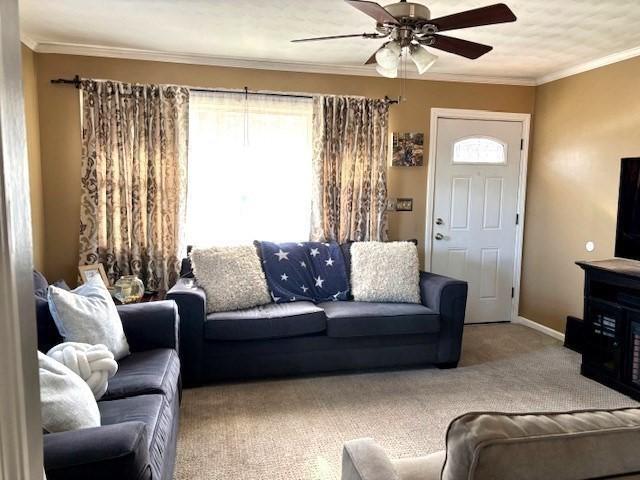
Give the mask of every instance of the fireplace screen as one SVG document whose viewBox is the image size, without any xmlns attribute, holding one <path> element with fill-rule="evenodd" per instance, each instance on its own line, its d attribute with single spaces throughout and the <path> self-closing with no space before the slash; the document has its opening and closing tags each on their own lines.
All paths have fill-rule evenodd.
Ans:
<svg viewBox="0 0 640 480">
<path fill-rule="evenodd" d="M 631 329 L 631 382 L 637 386 L 640 386 L 640 323 L 636 322 L 632 322 L 630 325 Z"/>
</svg>

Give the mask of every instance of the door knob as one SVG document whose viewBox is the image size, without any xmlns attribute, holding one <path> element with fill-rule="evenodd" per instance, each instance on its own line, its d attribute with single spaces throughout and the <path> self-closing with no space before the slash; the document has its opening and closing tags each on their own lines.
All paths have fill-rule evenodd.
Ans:
<svg viewBox="0 0 640 480">
<path fill-rule="evenodd" d="M 437 226 L 438 225 L 443 225 L 444 223 L 443 219 L 441 218 L 437 218 L 435 222 Z"/>
<path fill-rule="evenodd" d="M 442 233 L 438 233 L 435 235 L 435 239 L 438 240 L 442 240 L 444 239 L 444 235 Z"/>
</svg>

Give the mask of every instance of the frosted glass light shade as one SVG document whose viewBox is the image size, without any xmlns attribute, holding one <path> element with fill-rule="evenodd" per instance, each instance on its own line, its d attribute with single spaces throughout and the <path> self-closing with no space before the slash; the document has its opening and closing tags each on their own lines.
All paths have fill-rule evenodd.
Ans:
<svg viewBox="0 0 640 480">
<path fill-rule="evenodd" d="M 379 65 L 376 66 L 376 71 L 382 76 L 389 78 L 397 78 L 397 72 L 398 74 L 397 68 L 387 69 L 386 69 Z"/>
<path fill-rule="evenodd" d="M 388 70 L 393 69 L 397 69 L 400 61 L 400 57 L 401 49 L 400 45 L 395 41 L 391 41 L 385 45 L 377 51 L 375 56 L 377 64 L 383 68 Z"/>
<path fill-rule="evenodd" d="M 412 60 L 416 66 L 419 74 L 423 74 L 435 63 L 438 58 L 437 56 L 427 51 L 424 47 L 415 45 L 410 50 L 410 56 Z"/>
</svg>

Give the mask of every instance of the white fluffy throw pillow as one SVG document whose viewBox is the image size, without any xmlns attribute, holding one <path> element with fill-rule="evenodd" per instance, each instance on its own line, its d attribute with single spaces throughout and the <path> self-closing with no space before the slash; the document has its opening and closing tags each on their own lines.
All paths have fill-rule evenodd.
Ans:
<svg viewBox="0 0 640 480">
<path fill-rule="evenodd" d="M 352 293 L 355 301 L 378 302 L 389 302 L 420 303 L 419 278 L 419 264 L 417 248 L 412 242 L 356 242 L 351 245 L 351 271 Z"/>
<path fill-rule="evenodd" d="M 70 342 L 66 342 L 57 345 L 48 351 L 47 355 L 53 358 L 64 365 L 82 378 L 89 386 L 96 400 L 100 399 L 106 391 L 108 386 L 108 379 L 114 376 L 118 369 L 118 365 L 114 358 L 113 354 L 108 350 L 106 346 L 101 344 L 93 345 L 84 343 Z"/>
<path fill-rule="evenodd" d="M 204 249 L 194 248 L 191 253 L 191 259 L 197 284 L 204 289 L 207 299 L 207 312 L 239 310 L 269 303 L 271 301 L 264 273 L 261 266 L 261 261 L 253 245 L 243 246 L 215 247 Z"/>
<path fill-rule="evenodd" d="M 42 425 L 45 430 L 52 433 L 100 426 L 100 413 L 95 399 L 88 385 L 77 375 L 56 360 L 38 351 L 42 421 Z"/>
<path fill-rule="evenodd" d="M 110 294 L 99 275 L 92 277 L 84 284 L 72 291 L 67 291 L 50 285 L 48 289 L 48 297 L 49 309 L 61 335 L 65 341 L 105 345 L 113 354 L 116 361 L 129 354 L 129 347 L 117 309 Z"/>
</svg>

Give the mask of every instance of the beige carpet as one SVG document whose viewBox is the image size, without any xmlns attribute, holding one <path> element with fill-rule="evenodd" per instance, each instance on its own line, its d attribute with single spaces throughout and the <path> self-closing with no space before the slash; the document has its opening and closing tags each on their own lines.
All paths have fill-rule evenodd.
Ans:
<svg viewBox="0 0 640 480">
<path fill-rule="evenodd" d="M 522 326 L 502 324 L 466 327 L 462 363 L 456 370 L 419 369 L 264 381 L 217 385 L 184 391 L 176 476 L 177 480 L 218 479 L 249 480 L 340 479 L 341 444 L 346 440 L 366 436 L 373 437 L 394 457 L 423 455 L 443 448 L 445 430 L 451 419 L 464 412 L 483 410 L 519 411 L 543 411 L 588 408 L 610 408 L 637 405 L 634 401 L 579 375 L 580 357 L 549 337 Z"/>
</svg>

